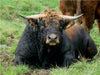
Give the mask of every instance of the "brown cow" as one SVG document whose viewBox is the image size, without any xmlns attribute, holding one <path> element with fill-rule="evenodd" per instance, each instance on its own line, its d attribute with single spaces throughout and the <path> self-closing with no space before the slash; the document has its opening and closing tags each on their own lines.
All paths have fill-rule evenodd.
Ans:
<svg viewBox="0 0 100 75">
<path fill-rule="evenodd" d="M 83 19 L 82 17 L 83 26 L 89 33 L 91 28 L 92 30 L 93 24 L 95 19 L 97 19 L 98 26 L 99 28 L 99 33 L 100 31 L 100 0 L 59 0 L 59 7 L 61 11 L 64 15 L 69 15 L 73 16 L 75 13 L 79 14 L 80 12 L 84 14 Z"/>
</svg>

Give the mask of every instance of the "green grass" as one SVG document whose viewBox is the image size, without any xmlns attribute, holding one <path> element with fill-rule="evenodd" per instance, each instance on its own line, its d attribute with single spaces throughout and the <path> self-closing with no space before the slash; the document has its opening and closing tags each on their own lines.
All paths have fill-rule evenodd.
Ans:
<svg viewBox="0 0 100 75">
<path fill-rule="evenodd" d="M 100 59 L 96 60 L 97 62 L 94 61 L 90 63 L 88 63 L 85 61 L 76 63 L 73 65 L 69 67 L 71 68 L 60 68 L 52 69 L 54 70 L 50 73 L 53 75 L 56 75 L 54 74 L 59 75 L 99 75 L 100 73 L 100 60 L 99 62 Z"/>
<path fill-rule="evenodd" d="M 0 65 L 0 73 L 4 74 L 5 75 L 15 75 L 22 74 L 27 71 L 30 70 L 27 66 L 21 65 L 14 67 L 16 66 L 7 65 L 9 66 L 5 69 L 2 68 L 4 67 Z"/>
<path fill-rule="evenodd" d="M 44 10 L 48 8 L 53 9 L 59 10 L 58 5 L 58 0 L 0 0 L 0 45 L 5 45 L 1 47 L 0 48 L 0 74 L 7 75 L 17 75 L 19 74 L 24 75 L 26 73 L 30 72 L 30 74 L 35 74 L 35 75 L 39 74 L 37 72 L 41 73 L 42 70 L 43 72 L 45 71 L 40 69 L 32 70 L 26 66 L 22 65 L 16 66 L 14 66 L 14 62 L 13 62 L 15 57 L 14 54 L 16 47 L 18 43 L 19 39 L 22 34 L 25 27 L 27 23 L 27 21 L 18 16 L 19 14 L 26 15 L 31 15 L 39 13 Z M 98 53 L 95 57 L 93 61 L 91 63 L 84 61 L 79 62 L 75 63 L 68 68 L 67 67 L 63 68 L 58 68 L 60 67 L 50 69 L 50 75 L 99 75 L 100 73 L 100 37 L 97 25 L 97 24 L 95 21 L 94 27 L 91 31 L 90 35 L 93 39 L 98 49 Z"/>
</svg>

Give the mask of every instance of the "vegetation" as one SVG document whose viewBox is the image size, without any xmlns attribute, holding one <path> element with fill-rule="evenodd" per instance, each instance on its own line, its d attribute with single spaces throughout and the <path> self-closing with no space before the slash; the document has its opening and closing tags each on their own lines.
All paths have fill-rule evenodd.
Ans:
<svg viewBox="0 0 100 75">
<path fill-rule="evenodd" d="M 19 40 L 27 23 L 27 21 L 23 19 L 18 16 L 19 14 L 26 15 L 31 15 L 39 13 L 44 10 L 48 8 L 53 9 L 59 10 L 58 5 L 58 0 L 0 0 L 0 75 L 32 75 L 30 74 L 39 75 L 49 75 L 47 74 L 54 75 L 99 75 L 100 73 L 100 37 L 97 25 L 97 24 L 95 21 L 94 27 L 91 31 L 90 36 L 91 34 L 91 36 L 95 42 L 96 45 L 98 49 L 98 54 L 95 56 L 93 61 L 91 62 L 86 62 L 86 60 L 78 61 L 80 62 L 75 63 L 68 68 L 67 67 L 63 68 L 55 67 L 57 68 L 52 68 L 48 70 L 38 69 L 33 70 L 24 65 L 14 66 L 14 53 Z"/>
</svg>

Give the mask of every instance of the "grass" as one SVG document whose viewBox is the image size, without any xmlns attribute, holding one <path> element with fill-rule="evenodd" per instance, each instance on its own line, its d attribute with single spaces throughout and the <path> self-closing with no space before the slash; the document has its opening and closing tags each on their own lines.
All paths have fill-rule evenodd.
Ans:
<svg viewBox="0 0 100 75">
<path fill-rule="evenodd" d="M 74 63 L 74 64 L 69 67 L 71 68 L 60 68 L 52 69 L 54 70 L 50 73 L 53 75 L 56 75 L 54 74 L 59 75 L 99 75 L 100 71 L 100 60 L 99 62 L 100 59 L 98 59 L 96 60 L 91 62 L 91 63 L 84 61 L 80 62 L 80 61 L 76 63 Z M 95 63 L 95 61 L 96 61 L 96 62 Z"/>
<path fill-rule="evenodd" d="M 2 66 L 0 66 L 0 72 L 4 74 L 5 75 L 16 75 L 21 74 L 29 70 L 30 70 L 27 66 L 21 65 L 15 67 L 15 66 L 8 65 L 8 67 L 4 70 Z"/>
<path fill-rule="evenodd" d="M 100 37 L 97 25 L 97 24 L 95 21 L 94 27 L 91 31 L 90 35 L 93 39 L 98 49 L 98 53 L 95 57 L 93 61 L 90 63 L 85 61 L 80 61 L 76 63 L 75 63 L 68 68 L 67 67 L 63 68 L 58 68 L 60 67 L 54 68 L 49 69 L 51 70 L 43 70 L 39 69 L 33 70 L 24 65 L 20 65 L 15 67 L 14 64 L 14 57 L 15 59 L 14 53 L 18 42 L 20 37 L 22 34 L 25 27 L 27 23 L 27 21 L 23 19 L 18 16 L 19 14 L 26 15 L 30 15 L 39 13 L 44 10 L 48 8 L 53 9 L 59 10 L 58 5 L 58 0 L 0 0 L 0 74 L 5 75 L 22 75 L 27 74 L 25 75 L 31 74 L 38 75 L 43 74 L 45 75 L 49 73 L 51 75 L 99 75 L 100 73 L 100 41 Z"/>
</svg>

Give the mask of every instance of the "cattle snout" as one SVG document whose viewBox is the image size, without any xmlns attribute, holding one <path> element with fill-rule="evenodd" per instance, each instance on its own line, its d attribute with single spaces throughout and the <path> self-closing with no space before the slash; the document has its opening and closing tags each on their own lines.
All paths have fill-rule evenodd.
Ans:
<svg viewBox="0 0 100 75">
<path fill-rule="evenodd" d="M 59 39 L 57 35 L 55 34 L 49 34 L 46 39 L 46 44 L 49 44 L 51 46 L 56 46 L 54 45 L 59 44 Z"/>
</svg>

